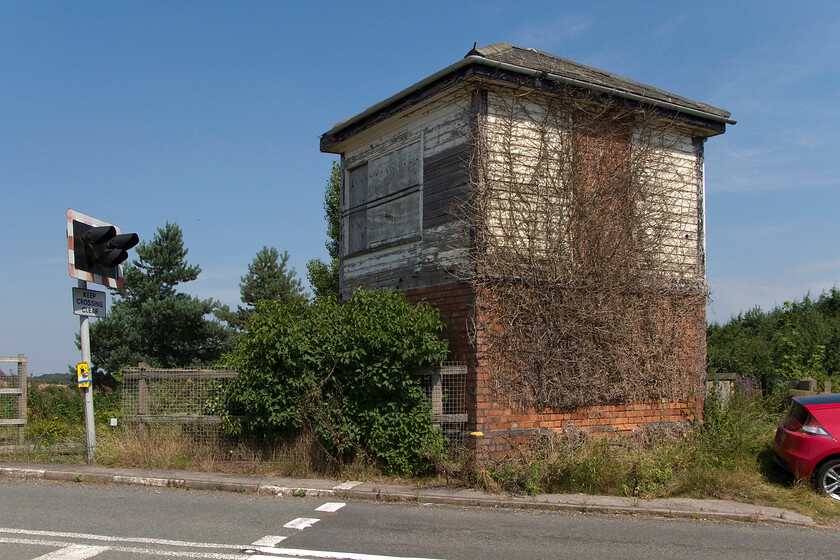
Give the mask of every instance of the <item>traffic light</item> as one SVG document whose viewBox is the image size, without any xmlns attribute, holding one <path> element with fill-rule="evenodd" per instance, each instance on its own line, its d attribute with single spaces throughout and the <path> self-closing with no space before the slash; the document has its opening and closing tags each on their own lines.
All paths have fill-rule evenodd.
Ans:
<svg viewBox="0 0 840 560">
<path fill-rule="evenodd" d="M 79 279 L 101 284 L 118 289 L 122 287 L 121 263 L 128 258 L 128 250 L 140 242 L 136 233 L 121 234 L 117 227 L 69 209 L 67 214 L 68 234 L 68 245 L 70 261 L 70 275 Z"/>
</svg>

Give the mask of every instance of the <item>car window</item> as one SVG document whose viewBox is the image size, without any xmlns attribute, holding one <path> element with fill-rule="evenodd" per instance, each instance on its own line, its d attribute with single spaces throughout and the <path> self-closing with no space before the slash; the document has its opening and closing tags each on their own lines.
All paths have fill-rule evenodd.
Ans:
<svg viewBox="0 0 840 560">
<path fill-rule="evenodd" d="M 794 400 L 791 404 L 788 414 L 789 418 L 791 418 L 797 421 L 800 427 L 804 424 L 809 414 L 805 407 L 798 402 Z"/>
</svg>

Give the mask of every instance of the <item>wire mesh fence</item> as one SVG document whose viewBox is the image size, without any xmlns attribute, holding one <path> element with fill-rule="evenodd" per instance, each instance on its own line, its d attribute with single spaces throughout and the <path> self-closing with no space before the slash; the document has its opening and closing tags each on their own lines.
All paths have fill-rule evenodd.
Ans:
<svg viewBox="0 0 840 560">
<path fill-rule="evenodd" d="M 26 358 L 22 353 L 15 357 L 0 357 L 0 452 L 9 447 L 16 447 L 23 444 L 27 414 L 27 377 Z"/>
<path fill-rule="evenodd" d="M 224 369 L 190 369 L 166 370 L 143 367 L 127 369 L 123 375 L 122 419 L 124 434 L 142 440 L 152 436 L 167 439 L 180 439 L 186 444 L 203 446 L 208 451 L 218 450 L 220 457 L 237 458 L 244 449 L 251 454 L 272 454 L 282 442 L 278 440 L 267 441 L 261 433 L 243 430 L 243 425 L 248 425 L 246 417 L 229 415 L 226 396 L 229 383 L 238 375 L 237 371 Z M 437 367 L 418 373 L 431 404 L 434 424 L 448 441 L 450 455 L 457 455 L 465 442 L 465 426 L 467 421 L 465 395 L 467 369 L 464 363 L 446 362 Z"/>
<path fill-rule="evenodd" d="M 467 416 L 466 411 L 466 390 L 467 368 L 464 362 L 444 362 L 440 365 L 418 373 L 421 377 L 421 382 L 431 405 L 433 417 L 433 424 L 440 429 L 442 434 L 447 439 L 450 456 L 457 455 L 465 444 Z"/>
<path fill-rule="evenodd" d="M 246 411 L 238 415 L 230 410 L 228 399 L 230 385 L 239 374 L 236 370 L 203 368 L 157 369 L 142 365 L 124 371 L 121 388 L 113 392 L 106 387 L 99 388 L 94 402 L 97 428 L 97 455 L 107 464 L 120 464 L 123 460 L 142 465 L 163 456 L 161 465 L 176 467 L 171 458 L 188 460 L 190 467 L 200 469 L 204 460 L 209 469 L 221 462 L 257 462 L 284 460 L 286 455 L 301 454 L 306 446 L 315 450 L 312 460 L 321 462 L 323 453 L 311 431 L 268 435 L 250 428 Z M 84 424 L 81 394 L 74 383 L 42 383 L 30 388 L 34 418 L 27 426 L 26 377 L 0 363 L 0 456 L 31 460 L 49 460 L 54 455 L 78 454 L 84 449 Z M 447 362 L 418 374 L 433 410 L 433 423 L 448 441 L 450 458 L 457 458 L 465 442 L 466 409 L 465 404 L 466 368 L 462 363 Z"/>
<path fill-rule="evenodd" d="M 242 444 L 243 435 L 240 430 L 238 418 L 231 416 L 228 411 L 226 397 L 229 383 L 238 375 L 237 371 L 226 369 L 202 369 L 196 368 L 174 369 L 157 369 L 145 367 L 127 369 L 123 375 L 122 398 L 122 419 L 124 433 L 144 441 L 152 436 L 180 440 L 191 446 L 200 445 L 210 450 L 216 447 L 230 447 Z M 254 434 L 248 434 L 251 440 L 255 440 Z"/>
</svg>

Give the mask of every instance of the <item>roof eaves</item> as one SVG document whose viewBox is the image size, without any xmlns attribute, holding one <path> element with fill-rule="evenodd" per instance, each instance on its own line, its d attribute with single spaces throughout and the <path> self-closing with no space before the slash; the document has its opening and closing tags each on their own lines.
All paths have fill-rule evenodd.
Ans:
<svg viewBox="0 0 840 560">
<path fill-rule="evenodd" d="M 581 79 L 565 76 L 558 74 L 516 65 L 492 59 L 475 56 L 483 64 L 533 77 L 537 77 L 593 90 L 647 104 L 679 112 L 701 117 L 717 122 L 728 124 L 737 124 L 735 120 L 731 119 L 729 112 L 709 106 L 710 110 L 706 110 L 689 107 L 676 101 L 667 101 L 654 98 L 613 86 L 604 85 Z"/>
<path fill-rule="evenodd" d="M 488 66 L 532 77 L 536 77 L 593 90 L 674 111 L 688 114 L 724 124 L 737 124 L 731 117 L 729 112 L 709 106 L 710 111 L 689 107 L 674 101 L 666 101 L 650 97 L 613 86 L 609 86 L 541 70 L 521 66 L 485 57 L 483 53 L 489 47 L 483 49 L 471 51 L 466 57 L 420 81 L 358 114 L 338 123 L 322 136 L 322 145 L 326 137 L 334 136 L 343 130 L 443 78 L 473 64 Z"/>
<path fill-rule="evenodd" d="M 425 87 L 450 74 L 454 73 L 464 67 L 475 62 L 466 57 L 420 81 L 392 96 L 368 108 L 362 112 L 355 115 L 336 124 L 327 132 L 323 136 L 333 135 L 348 127 L 385 108 L 397 102 L 415 92 Z"/>
</svg>

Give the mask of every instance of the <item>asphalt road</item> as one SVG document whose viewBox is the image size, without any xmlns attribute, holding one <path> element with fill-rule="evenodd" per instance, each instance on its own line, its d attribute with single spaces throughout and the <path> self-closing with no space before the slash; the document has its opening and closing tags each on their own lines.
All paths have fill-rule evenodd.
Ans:
<svg viewBox="0 0 840 560">
<path fill-rule="evenodd" d="M 658 558 L 751 559 L 834 558 L 840 555 L 840 534 L 834 530 L 748 523 L 659 519 L 620 515 L 577 514 L 362 502 L 339 502 L 323 498 L 270 497 L 257 495 L 124 486 L 0 479 L 0 560 L 106 560 L 188 558 L 227 559 L 270 558 L 322 558 L 360 560 L 387 558 L 484 559 L 594 558 L 605 559 Z"/>
</svg>

